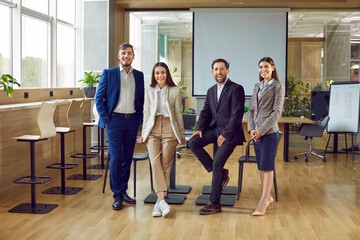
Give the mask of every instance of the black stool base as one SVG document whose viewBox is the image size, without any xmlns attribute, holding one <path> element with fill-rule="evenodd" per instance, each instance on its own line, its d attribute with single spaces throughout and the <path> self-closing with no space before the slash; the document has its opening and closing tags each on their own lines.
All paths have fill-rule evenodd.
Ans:
<svg viewBox="0 0 360 240">
<path fill-rule="evenodd" d="M 96 164 L 97 165 L 92 165 L 87 168 L 88 169 L 106 169 L 106 165 Z"/>
<path fill-rule="evenodd" d="M 75 174 L 73 175 L 68 177 L 67 179 L 70 180 L 89 180 L 91 181 L 96 180 L 102 177 L 102 175 L 97 175 L 89 174 L 85 175 L 81 174 Z"/>
<path fill-rule="evenodd" d="M 237 192 L 238 190 L 236 186 L 228 186 L 223 189 L 221 194 L 224 195 L 237 195 Z M 202 194 L 211 194 L 211 186 L 204 186 L 202 190 Z"/>
<path fill-rule="evenodd" d="M 168 191 L 168 193 L 175 193 L 180 194 L 178 193 L 185 194 L 186 194 L 190 192 L 191 188 L 191 186 L 187 185 L 176 185 L 175 188 L 170 188 L 169 186 Z"/>
<path fill-rule="evenodd" d="M 55 194 L 70 195 L 74 195 L 83 190 L 83 188 L 77 187 L 65 187 L 65 191 L 63 192 L 62 193 L 61 187 L 52 187 L 42 192 L 44 194 Z"/>
<path fill-rule="evenodd" d="M 34 208 L 31 207 L 31 203 L 23 203 L 7 211 L 10 213 L 20 213 L 39 214 L 45 214 L 50 212 L 54 209 L 60 205 L 54 204 L 36 204 Z"/>
<path fill-rule="evenodd" d="M 223 206 L 233 206 L 235 204 L 236 198 L 237 197 L 229 196 L 221 196 L 220 201 L 220 205 Z M 209 201 L 210 196 L 206 195 L 200 195 L 196 201 L 196 205 L 206 205 Z"/>
<path fill-rule="evenodd" d="M 184 201 L 186 197 L 185 195 L 181 195 L 173 194 L 171 196 L 169 193 L 167 197 L 165 197 L 165 201 L 169 204 L 182 204 Z M 157 195 L 155 194 L 150 194 L 144 199 L 144 203 L 156 203 L 157 199 Z"/>
</svg>

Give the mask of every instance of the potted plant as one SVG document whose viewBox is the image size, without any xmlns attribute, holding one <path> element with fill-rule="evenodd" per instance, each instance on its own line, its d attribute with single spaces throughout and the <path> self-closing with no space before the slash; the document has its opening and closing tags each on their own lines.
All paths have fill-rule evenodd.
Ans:
<svg viewBox="0 0 360 240">
<path fill-rule="evenodd" d="M 19 84 L 15 78 L 14 78 L 9 74 L 5 74 L 1 75 L 0 85 L 0 89 L 2 88 L 5 93 L 6 93 L 8 97 L 12 98 L 13 97 L 13 93 L 14 91 L 12 85 L 13 87 L 13 83 L 14 84 L 20 87 L 21 86 L 20 82 Z"/>
<path fill-rule="evenodd" d="M 85 76 L 85 78 L 78 81 L 82 83 L 82 87 L 84 85 L 86 85 L 86 87 L 84 87 L 85 95 L 87 98 L 92 98 L 95 96 L 96 90 L 96 85 L 99 83 L 101 74 L 93 74 L 93 71 L 89 71 L 91 72 L 84 72 Z"/>
<path fill-rule="evenodd" d="M 311 90 L 309 82 L 305 83 L 302 81 L 291 75 L 287 76 L 287 98 L 284 103 L 283 112 L 282 116 L 287 117 L 299 117 L 301 116 L 310 117 L 310 104 Z M 290 131 L 296 132 L 299 124 L 290 124 Z"/>
</svg>

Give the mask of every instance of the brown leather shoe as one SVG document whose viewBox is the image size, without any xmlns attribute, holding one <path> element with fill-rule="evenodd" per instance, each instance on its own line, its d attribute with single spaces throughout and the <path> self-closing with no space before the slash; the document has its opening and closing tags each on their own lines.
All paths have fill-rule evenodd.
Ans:
<svg viewBox="0 0 360 240">
<path fill-rule="evenodd" d="M 219 212 L 221 212 L 221 206 L 220 204 L 216 204 L 211 202 L 208 202 L 205 207 L 201 208 L 199 211 L 200 215 L 208 215 L 213 214 Z"/>
<path fill-rule="evenodd" d="M 224 189 L 228 183 L 229 181 L 229 175 L 228 177 L 229 173 L 229 170 L 227 169 L 223 169 L 224 174 L 223 175 L 222 184 L 222 188 Z"/>
</svg>

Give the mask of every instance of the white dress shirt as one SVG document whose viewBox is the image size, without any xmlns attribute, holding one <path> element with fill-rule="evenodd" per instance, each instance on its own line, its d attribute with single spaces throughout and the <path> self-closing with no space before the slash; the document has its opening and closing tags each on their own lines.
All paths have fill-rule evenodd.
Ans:
<svg viewBox="0 0 360 240">
<path fill-rule="evenodd" d="M 128 73 L 123 69 L 121 65 L 120 66 L 120 93 L 119 100 L 114 110 L 114 112 L 118 113 L 129 114 L 134 113 L 136 112 L 135 107 L 135 79 L 133 73 L 133 68 L 131 67 Z"/>
<path fill-rule="evenodd" d="M 226 79 L 224 83 L 221 85 L 218 84 L 217 89 L 217 99 L 219 102 L 219 99 L 221 95 L 221 93 L 228 79 Z"/>
<path fill-rule="evenodd" d="M 162 88 L 160 88 L 158 84 L 155 87 L 155 88 L 157 92 L 158 103 L 157 106 L 157 114 L 155 115 L 162 115 L 165 117 L 169 117 L 169 111 L 167 105 L 167 98 L 168 86 L 166 85 Z"/>
</svg>

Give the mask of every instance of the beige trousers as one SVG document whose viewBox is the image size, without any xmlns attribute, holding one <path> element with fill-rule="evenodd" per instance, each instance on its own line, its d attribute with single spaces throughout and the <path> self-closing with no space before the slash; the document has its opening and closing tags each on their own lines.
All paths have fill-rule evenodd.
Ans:
<svg viewBox="0 0 360 240">
<path fill-rule="evenodd" d="M 156 193 L 164 191 L 167 191 L 167 187 L 169 184 L 169 178 L 173 160 L 174 155 L 178 142 L 174 133 L 171 126 L 170 119 L 162 115 L 158 115 L 155 119 L 155 123 L 146 142 L 152 168 L 153 176 L 155 187 L 155 191 Z"/>
</svg>

